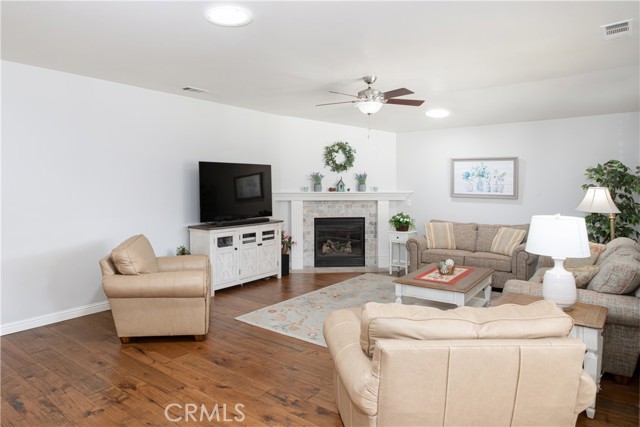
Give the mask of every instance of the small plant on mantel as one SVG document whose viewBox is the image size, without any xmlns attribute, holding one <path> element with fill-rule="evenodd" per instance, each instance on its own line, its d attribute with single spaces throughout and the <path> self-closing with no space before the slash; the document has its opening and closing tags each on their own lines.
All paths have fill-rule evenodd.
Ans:
<svg viewBox="0 0 640 427">
<path fill-rule="evenodd" d="M 389 219 L 389 223 L 398 231 L 407 231 L 410 226 L 414 225 L 414 221 L 410 215 L 401 212 L 395 214 Z"/>
<path fill-rule="evenodd" d="M 312 172 L 310 175 L 312 181 L 314 185 L 314 191 L 318 192 L 323 190 L 322 189 L 322 178 L 324 178 L 324 174 L 323 176 L 320 172 Z"/>
</svg>

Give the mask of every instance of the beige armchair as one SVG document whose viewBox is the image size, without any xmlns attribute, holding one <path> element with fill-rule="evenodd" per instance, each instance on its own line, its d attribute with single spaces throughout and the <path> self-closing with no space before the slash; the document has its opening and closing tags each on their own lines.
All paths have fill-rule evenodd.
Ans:
<svg viewBox="0 0 640 427">
<path fill-rule="evenodd" d="M 541 301 L 527 306 L 505 305 L 492 308 L 478 308 L 464 307 L 446 311 L 433 308 L 392 304 L 367 303 L 362 309 L 342 309 L 330 314 L 324 324 L 324 334 L 334 365 L 335 397 L 344 426 L 574 426 L 578 415 L 594 401 L 596 392 L 595 382 L 582 368 L 585 346 L 578 340 L 566 337 L 574 322 L 550 301 Z"/>
<path fill-rule="evenodd" d="M 128 343 L 131 337 L 154 336 L 194 335 L 197 341 L 203 340 L 208 332 L 210 303 L 209 261 L 206 255 L 156 257 L 148 240 L 142 235 L 136 235 L 126 240 L 100 261 L 103 289 L 109 300 L 117 332 L 122 343 Z"/>
</svg>

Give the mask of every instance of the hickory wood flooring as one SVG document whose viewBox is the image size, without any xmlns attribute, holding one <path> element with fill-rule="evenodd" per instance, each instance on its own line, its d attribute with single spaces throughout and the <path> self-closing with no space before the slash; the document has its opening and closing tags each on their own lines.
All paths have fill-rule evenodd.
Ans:
<svg viewBox="0 0 640 427">
<path fill-rule="evenodd" d="M 236 321 L 236 316 L 354 277 L 361 273 L 295 273 L 281 279 L 263 280 L 217 292 L 212 302 L 210 330 L 206 342 L 196 342 L 191 338 L 152 338 L 136 339 L 124 346 L 116 336 L 110 311 L 104 312 L 1 337 L 1 426 L 146 426 L 155 425 L 342 426 L 333 398 L 331 360 L 325 348 Z M 618 426 L 638 426 L 638 376 L 637 372 L 630 385 L 617 384 L 607 375 L 603 378 L 602 389 L 597 398 L 596 418 L 590 421 L 581 413 L 577 425 L 583 427 Z M 186 418 L 185 409 L 196 418 Z"/>
</svg>

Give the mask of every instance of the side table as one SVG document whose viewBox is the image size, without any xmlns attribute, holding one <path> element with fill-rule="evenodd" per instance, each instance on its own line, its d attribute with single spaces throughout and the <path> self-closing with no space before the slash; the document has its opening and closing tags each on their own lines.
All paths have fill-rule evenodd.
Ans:
<svg viewBox="0 0 640 427">
<path fill-rule="evenodd" d="M 598 392 L 600 389 L 600 380 L 602 373 L 602 365 L 603 339 L 602 335 L 608 308 L 596 305 L 581 303 L 575 303 L 572 310 L 565 313 L 572 317 L 574 321 L 574 326 L 570 332 L 569 336 L 579 339 L 586 345 L 586 351 L 584 359 L 584 369 L 594 379 Z M 527 295 L 514 293 L 507 293 L 498 299 L 492 302 L 492 306 L 510 303 L 522 305 L 526 305 L 542 299 L 541 297 Z M 586 409 L 587 417 L 593 419 L 595 415 L 595 401 L 590 407 Z"/>
<path fill-rule="evenodd" d="M 390 255 L 389 272 L 390 276 L 393 272 L 393 267 L 398 267 L 398 269 L 404 268 L 405 274 L 408 273 L 408 254 L 406 248 L 406 243 L 408 239 L 417 235 L 416 230 L 411 230 L 409 231 L 389 231 L 389 255 Z M 398 257 L 394 259 L 394 245 L 398 245 Z M 403 250 L 405 255 L 403 262 L 402 260 L 402 254 Z"/>
</svg>

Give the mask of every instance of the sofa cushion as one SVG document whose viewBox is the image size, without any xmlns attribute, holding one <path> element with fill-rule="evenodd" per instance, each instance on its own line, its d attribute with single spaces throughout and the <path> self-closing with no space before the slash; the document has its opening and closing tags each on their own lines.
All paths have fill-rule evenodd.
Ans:
<svg viewBox="0 0 640 427">
<path fill-rule="evenodd" d="M 425 224 L 427 244 L 428 249 L 456 249 L 456 243 L 453 231 L 453 224 L 449 222 L 431 222 Z"/>
<path fill-rule="evenodd" d="M 464 223 L 452 222 L 453 226 L 453 231 L 456 245 L 456 249 L 474 252 L 476 251 L 476 245 L 478 224 L 474 223 Z M 437 220 L 433 220 L 430 222 L 446 222 L 448 221 Z"/>
<path fill-rule="evenodd" d="M 128 275 L 132 275 L 148 273 L 158 273 L 158 268 L 155 254 L 147 238 L 143 235 L 137 235 L 131 237 L 112 250 L 111 255 L 113 262 L 120 274 Z"/>
<path fill-rule="evenodd" d="M 481 252 L 491 252 L 491 246 L 495 237 L 498 232 L 500 228 L 505 227 L 526 230 L 528 233 L 529 224 L 514 225 L 502 224 L 493 225 L 491 224 L 478 224 L 478 235 L 476 251 Z M 526 234 L 525 239 L 526 241 Z"/>
<path fill-rule="evenodd" d="M 496 271 L 511 272 L 512 268 L 512 258 L 509 256 L 487 252 L 476 252 L 464 257 L 464 266 L 490 268 L 496 270 Z"/>
<path fill-rule="evenodd" d="M 640 261 L 640 244 L 629 238 L 623 237 L 619 237 L 609 242 L 605 245 L 606 249 L 601 253 L 596 262 L 597 266 L 604 263 L 615 254 L 618 255 L 624 254 L 633 256 L 633 254 L 637 254 L 636 260 Z"/>
<path fill-rule="evenodd" d="M 542 300 L 526 306 L 509 304 L 488 308 L 464 307 L 448 310 L 441 310 L 436 308 L 410 305 L 370 303 L 365 304 L 362 312 L 360 342 L 363 351 L 371 357 L 377 340 L 384 339 L 426 340 L 459 339 L 521 339 L 567 336 L 573 325 L 573 319 L 560 310 L 554 302 Z"/>
<path fill-rule="evenodd" d="M 464 263 L 465 257 L 472 254 L 472 252 L 459 250 L 455 249 L 451 250 L 447 249 L 430 249 L 422 252 L 421 257 L 421 263 L 437 263 L 444 260 L 448 259 L 452 259 L 456 265 L 463 265 Z"/>
<path fill-rule="evenodd" d="M 616 294 L 629 294 L 635 292 L 640 285 L 640 263 L 633 259 L 621 259 L 617 257 L 611 258 L 606 262 L 599 266 L 599 271 L 589 284 L 587 289 L 603 293 Z"/>
<path fill-rule="evenodd" d="M 517 246 L 521 243 L 525 236 L 526 231 L 524 230 L 506 227 L 500 227 L 492 242 L 490 251 L 494 253 L 512 256 Z"/>
</svg>

